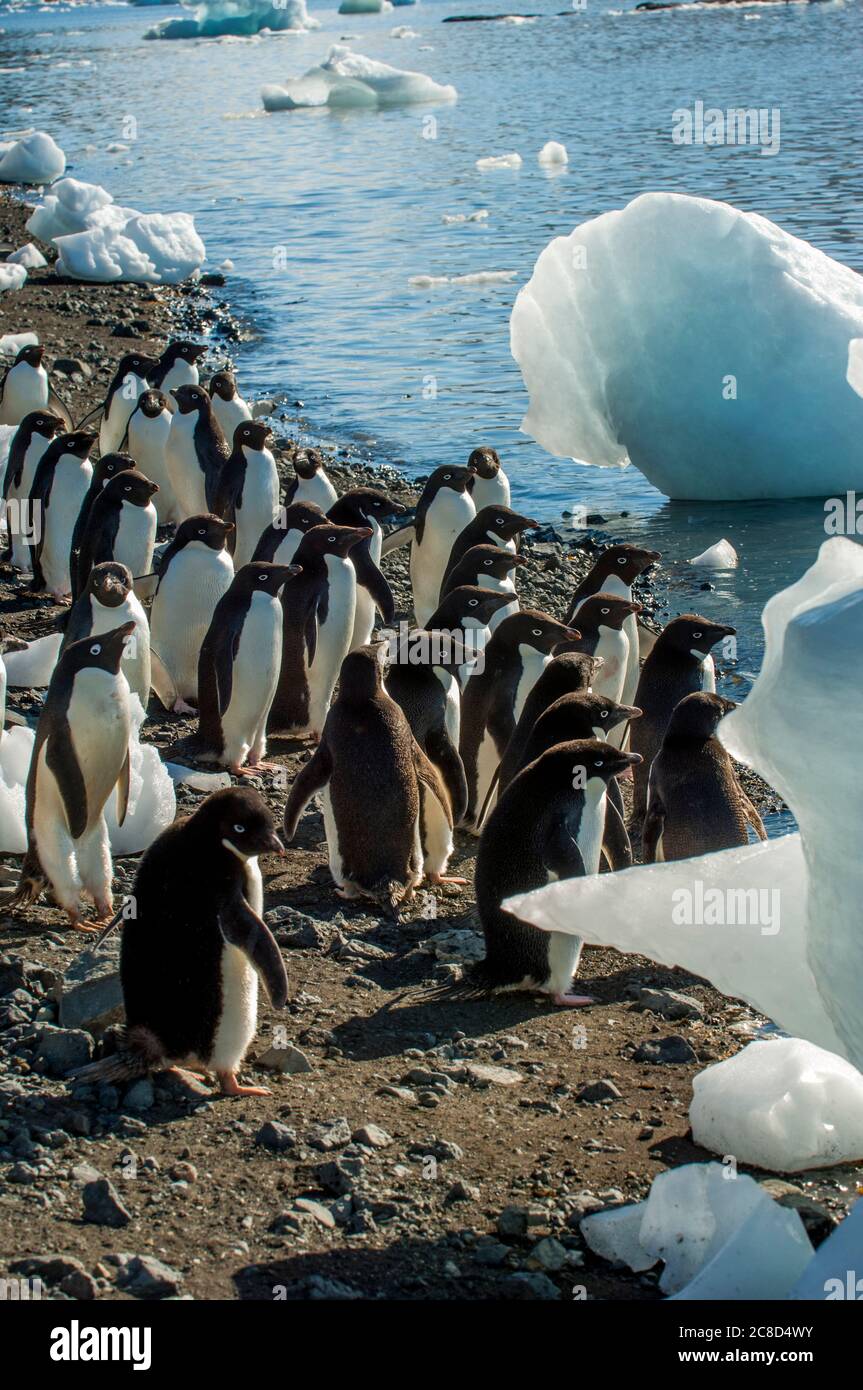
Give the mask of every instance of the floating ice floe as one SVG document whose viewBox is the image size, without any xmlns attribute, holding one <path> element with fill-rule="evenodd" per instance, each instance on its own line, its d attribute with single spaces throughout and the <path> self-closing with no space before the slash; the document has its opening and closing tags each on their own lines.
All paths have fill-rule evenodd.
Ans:
<svg viewBox="0 0 863 1390">
<path fill-rule="evenodd" d="M 863 1023 L 858 984 L 863 972 L 863 939 L 858 918 L 863 882 L 858 830 L 863 816 L 863 786 L 853 751 L 863 740 L 863 546 L 839 537 L 823 542 L 817 560 L 800 581 L 775 595 L 764 609 L 765 651 L 762 669 L 746 701 L 723 720 L 718 734 L 733 757 L 755 768 L 788 803 L 801 830 L 796 835 L 692 858 L 559 882 L 508 900 L 505 906 L 542 929 L 569 934 L 684 968 L 710 980 L 725 994 L 741 998 L 795 1036 L 805 1038 L 863 1068 Z"/>
<path fill-rule="evenodd" d="M 396 39 L 405 40 L 420 37 L 419 34 L 408 26 L 401 25 L 393 28 L 390 32 L 390 37 Z"/>
<path fill-rule="evenodd" d="M 30 184 L 49 184 L 62 177 L 66 166 L 65 154 L 46 132 L 33 132 L 7 147 L 0 158 L 0 182 Z"/>
<path fill-rule="evenodd" d="M 284 86 L 266 85 L 262 90 L 262 99 L 265 110 L 272 111 L 328 106 L 335 108 L 356 107 L 379 108 L 430 102 L 453 102 L 458 99 L 454 86 L 440 85 L 424 74 L 400 69 L 355 53 L 343 45 L 333 45 L 324 63 L 311 69 L 302 77 L 288 81 Z"/>
<path fill-rule="evenodd" d="M 274 4 L 267 0 L 205 0 L 205 3 L 194 6 L 192 17 L 165 20 L 144 34 L 146 39 L 178 39 L 254 35 L 264 30 L 275 32 L 293 31 L 302 32 L 320 28 L 319 21 L 309 16 L 305 0 L 288 0 Z"/>
<path fill-rule="evenodd" d="M 540 150 L 537 157 L 540 165 L 559 166 L 568 164 L 568 154 L 565 146 L 561 143 L 554 141 L 548 141 Z"/>
<path fill-rule="evenodd" d="M 455 214 L 443 214 L 441 219 L 444 225 L 453 225 L 468 222 L 481 222 L 488 219 L 489 213 L 487 209 L 481 209 L 468 214 L 461 213 Z"/>
<path fill-rule="evenodd" d="M 6 262 L 0 262 L 0 292 L 21 290 L 27 278 L 27 270 L 23 265 Z"/>
<path fill-rule="evenodd" d="M 518 295 L 511 318 L 511 347 L 531 398 L 522 429 L 551 453 L 604 467 L 633 463 L 663 494 L 676 499 L 741 499 L 830 495 L 859 487 L 863 402 L 847 381 L 849 341 L 863 336 L 863 280 L 857 273 L 764 218 L 716 201 L 669 193 L 647 193 L 624 207 L 581 224 L 571 235 L 553 240 L 540 256 L 528 285 Z"/>
<path fill-rule="evenodd" d="M 723 538 L 688 562 L 693 565 L 705 568 L 718 569 L 727 569 L 736 567 L 738 563 L 738 555 L 734 548 L 729 541 Z"/>
<path fill-rule="evenodd" d="M 796 1172 L 863 1160 L 863 1075 L 848 1062 L 800 1038 L 784 1038 L 768 1041 L 753 1041 L 739 1053 L 704 1070 L 694 1078 L 690 1118 L 694 1142 L 714 1152 L 734 1155 L 738 1162 L 773 1171 Z"/>
<path fill-rule="evenodd" d="M 863 397 L 863 338 L 856 338 L 849 343 L 846 376 L 848 383 L 857 394 Z"/>
<path fill-rule="evenodd" d="M 483 171 L 520 168 L 523 162 L 521 155 L 515 152 L 497 156 L 488 156 L 477 159 L 476 168 Z"/>
<path fill-rule="evenodd" d="M 35 245 L 28 243 L 9 255 L 6 263 L 22 265 L 26 270 L 44 268 L 47 264 L 46 259 Z"/>
<path fill-rule="evenodd" d="M 516 271 L 484 271 L 455 276 L 434 276 L 421 274 L 409 278 L 409 284 L 414 288 L 437 288 L 447 285 L 470 286 L 510 283 L 515 277 Z"/>
</svg>

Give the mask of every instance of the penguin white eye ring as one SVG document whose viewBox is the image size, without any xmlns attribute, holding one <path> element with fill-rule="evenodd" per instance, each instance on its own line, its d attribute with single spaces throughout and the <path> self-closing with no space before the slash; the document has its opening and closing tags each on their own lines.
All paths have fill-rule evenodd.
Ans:
<svg viewBox="0 0 863 1390">
<path fill-rule="evenodd" d="M 467 605 L 472 607 L 478 605 L 478 599 L 470 599 Z"/>
<path fill-rule="evenodd" d="M 98 643 L 94 643 L 90 648 L 90 654 L 95 656 L 101 654 L 101 645 Z"/>
<path fill-rule="evenodd" d="M 504 522 L 504 518 L 500 517 L 498 517 L 494 523 L 498 526 L 502 526 Z"/>
<path fill-rule="evenodd" d="M 702 637 L 702 631 L 693 631 L 692 635 L 694 639 L 698 639 Z"/>
<path fill-rule="evenodd" d="M 234 824 L 233 829 L 235 832 L 240 834 L 245 833 L 246 826 L 240 824 Z"/>
<path fill-rule="evenodd" d="M 540 628 L 536 628 L 531 630 L 532 634 L 533 635 L 538 637 L 542 635 L 543 630 Z"/>
<path fill-rule="evenodd" d="M 604 760 L 595 760 L 594 765 L 595 767 L 600 768 L 604 765 Z"/>
<path fill-rule="evenodd" d="M 611 610 L 607 607 L 603 607 L 600 611 L 602 615 L 607 615 L 610 611 Z"/>
<path fill-rule="evenodd" d="M 450 473 L 445 473 L 447 474 L 444 474 L 443 480 L 446 481 L 450 480 L 452 476 Z"/>
<path fill-rule="evenodd" d="M 206 528 L 199 528 L 198 533 L 198 534 L 202 536 L 206 534 Z"/>
<path fill-rule="evenodd" d="M 619 565 L 626 565 L 627 556 L 619 556 L 617 561 Z"/>
<path fill-rule="evenodd" d="M 266 574 L 259 574 L 258 579 L 259 577 L 259 582 L 266 582 L 267 576 Z"/>
<path fill-rule="evenodd" d="M 600 715 L 601 719 L 607 719 L 608 715 L 608 710 L 604 709 L 600 711 Z"/>
<path fill-rule="evenodd" d="M 333 535 L 332 535 L 328 537 L 328 542 L 330 543 L 334 543 L 336 539 L 337 538 Z"/>
<path fill-rule="evenodd" d="M 487 567 L 491 567 L 491 560 L 486 559 L 488 560 L 483 561 L 484 566 Z"/>
</svg>

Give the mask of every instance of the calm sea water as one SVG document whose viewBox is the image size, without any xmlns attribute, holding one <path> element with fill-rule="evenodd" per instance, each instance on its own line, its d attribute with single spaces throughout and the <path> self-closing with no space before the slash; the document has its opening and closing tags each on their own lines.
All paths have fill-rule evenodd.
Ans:
<svg viewBox="0 0 863 1390">
<path fill-rule="evenodd" d="M 144 42 L 145 29 L 179 10 L 54 6 L 15 12 L 0 6 L 0 86 L 7 129 L 37 123 L 60 140 L 75 176 L 107 185 L 118 200 L 148 210 L 193 210 L 213 265 L 230 256 L 232 304 L 256 322 L 261 336 L 238 353 L 241 382 L 249 392 L 302 401 L 301 428 L 418 473 L 463 457 L 479 442 L 495 443 L 508 465 L 516 504 L 553 521 L 579 503 L 603 514 L 619 538 L 649 538 L 670 560 L 672 612 L 695 607 L 739 625 L 739 672 L 748 684 L 761 658 L 759 613 L 767 596 L 802 573 L 824 538 L 822 502 L 670 505 L 633 470 L 598 470 L 552 459 L 518 431 L 527 400 L 507 342 L 512 299 L 550 238 L 647 190 L 662 189 L 715 197 L 764 214 L 857 269 L 863 268 L 863 137 L 859 116 L 863 13 L 859 2 L 703 8 L 645 15 L 594 0 L 580 13 L 557 17 L 566 0 L 533 0 L 520 8 L 543 12 L 531 23 L 443 24 L 445 15 L 499 11 L 501 0 L 428 0 L 378 16 L 344 17 L 312 3 L 320 31 L 243 40 Z M 260 87 L 304 72 L 347 36 L 354 50 L 457 86 L 457 105 L 375 112 L 262 113 Z M 673 145 L 672 111 L 701 99 L 708 106 L 780 107 L 782 151 L 770 159 L 753 149 Z M 685 561 L 723 535 L 736 545 L 742 564 L 706 592 Z M 415 274 L 455 275 L 487 270 L 516 272 L 512 284 L 416 290 L 408 283 Z M 571 163 L 562 174 L 540 169 L 535 154 L 548 138 L 566 143 Z M 476 158 L 516 150 L 525 158 L 518 172 L 479 173 Z M 489 210 L 484 222 L 444 225 L 443 214 Z M 436 139 L 423 138 L 428 111 L 436 118 Z M 410 25 L 417 38 L 391 37 L 398 25 Z M 130 145 L 127 153 L 106 153 L 113 141 Z M 436 382 L 436 398 L 423 397 L 429 377 Z M 137 139 L 127 139 L 129 116 L 136 122 Z"/>
</svg>

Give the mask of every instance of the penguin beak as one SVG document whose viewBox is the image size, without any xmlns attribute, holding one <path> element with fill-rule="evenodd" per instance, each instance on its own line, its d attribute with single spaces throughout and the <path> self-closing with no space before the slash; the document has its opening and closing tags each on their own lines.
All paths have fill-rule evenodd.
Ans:
<svg viewBox="0 0 863 1390">
<path fill-rule="evenodd" d="M 639 707 L 621 706 L 620 708 L 624 711 L 630 721 L 642 717 L 643 712 Z"/>
<path fill-rule="evenodd" d="M 271 832 L 268 836 L 266 842 L 265 849 L 282 857 L 286 856 L 287 850 L 275 832 Z"/>
<path fill-rule="evenodd" d="M 523 566 L 529 564 L 527 557 L 520 554 L 513 554 L 509 563 L 513 567 Z"/>
<path fill-rule="evenodd" d="M 575 641 L 580 639 L 582 635 L 580 631 L 574 628 L 564 628 L 560 640 L 568 640 Z"/>
</svg>

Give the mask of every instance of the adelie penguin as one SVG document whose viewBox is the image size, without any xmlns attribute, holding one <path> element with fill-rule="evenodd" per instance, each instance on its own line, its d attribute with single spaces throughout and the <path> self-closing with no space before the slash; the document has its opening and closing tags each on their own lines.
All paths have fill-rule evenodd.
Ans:
<svg viewBox="0 0 863 1390">
<path fill-rule="evenodd" d="M 8 541 L 4 556 L 17 569 L 30 569 L 30 559 L 27 535 L 34 519 L 25 515 L 38 463 L 51 441 L 65 429 L 60 416 L 41 411 L 33 411 L 25 416 L 12 437 L 3 482 L 3 497 L 7 504 L 6 524 Z"/>
<path fill-rule="evenodd" d="M 510 506 L 510 486 L 496 450 L 490 447 L 484 446 L 473 450 L 468 459 L 468 467 L 475 471 L 472 493 L 477 512 L 488 506 Z"/>
<path fill-rule="evenodd" d="M 163 707 L 179 714 L 195 713 L 198 696 L 198 666 L 201 647 L 210 627 L 216 606 L 229 589 L 234 577 L 234 567 L 225 545 L 233 527 L 214 514 L 203 514 L 186 519 L 180 524 L 173 540 L 160 557 L 158 565 L 158 584 L 150 613 L 152 685 Z"/>
<path fill-rule="evenodd" d="M 472 469 L 446 465 L 439 467 L 429 477 L 417 504 L 410 555 L 410 573 L 415 615 L 418 624 L 423 627 L 438 605 L 443 578 L 454 542 L 475 515 L 475 508 L 470 492 L 470 485 L 474 475 Z"/>
<path fill-rule="evenodd" d="M 185 1068 L 213 1073 L 225 1096 L 267 1095 L 266 1088 L 239 1084 L 237 1076 L 257 1029 L 258 981 L 262 979 L 273 1008 L 285 1008 L 289 983 L 281 953 L 263 918 L 263 887 L 259 856 L 284 852 L 265 802 L 253 789 L 230 787 L 210 795 L 192 815 L 169 826 L 144 854 L 134 884 L 135 915 L 123 922 L 120 959 L 125 1021 L 118 1052 L 79 1070 L 75 1081 L 126 1081 L 154 1072 Z"/>
<path fill-rule="evenodd" d="M 84 586 L 78 582 L 78 567 L 82 539 L 85 532 L 94 501 L 101 493 L 106 483 L 119 473 L 133 470 L 136 466 L 135 461 L 126 453 L 113 453 L 102 456 L 94 463 L 89 485 L 74 525 L 70 550 L 70 571 L 72 594 L 77 595 Z"/>
<path fill-rule="evenodd" d="M 313 503 L 327 513 L 337 499 L 337 491 L 325 471 L 323 457 L 317 449 L 297 450 L 292 460 L 295 477 L 287 484 L 284 500 L 286 506 L 300 502 Z"/>
<path fill-rule="evenodd" d="M 199 757 L 218 762 L 236 775 L 251 773 L 264 766 L 267 721 L 279 678 L 282 653 L 282 611 L 280 596 L 283 586 L 300 573 L 299 565 L 274 565 L 259 561 L 242 567 L 216 608 L 200 654 L 198 672 L 199 727 L 195 739 Z"/>
<path fill-rule="evenodd" d="M 132 413 L 141 395 L 149 389 L 148 374 L 158 366 L 158 359 L 138 353 L 129 353 L 121 358 L 102 407 L 102 417 L 99 433 L 100 454 L 119 452 Z"/>
<path fill-rule="evenodd" d="M 393 622 L 395 613 L 394 599 L 388 581 L 379 569 L 383 535 L 382 522 L 405 512 L 405 507 L 376 488 L 357 488 L 347 492 L 329 509 L 328 518 L 340 525 L 368 527 L 372 535 L 351 549 L 350 558 L 356 572 L 357 592 L 354 626 L 349 650 L 355 650 L 370 642 L 374 626 L 376 608 L 387 627 Z"/>
<path fill-rule="evenodd" d="M 493 632 L 503 618 L 519 611 L 520 604 L 515 589 L 514 577 L 517 569 L 527 563 L 526 559 L 505 547 L 488 544 L 471 547 L 450 571 L 442 586 L 441 603 L 456 589 L 463 586 L 476 586 L 508 595 L 508 602 L 493 614 L 488 627 Z"/>
<path fill-rule="evenodd" d="M 49 882 L 58 905 L 66 911 L 73 926 L 89 930 L 82 920 L 82 893 L 92 898 L 98 918 L 110 916 L 112 867 L 104 808 L 113 788 L 117 786 L 118 821 L 124 823 L 129 794 L 130 691 L 121 665 L 126 644 L 135 627 L 130 621 L 99 636 L 77 641 L 65 649 L 54 670 L 39 719 L 26 791 L 26 820 L 28 845 L 14 902 L 34 902 Z"/>
<path fill-rule="evenodd" d="M 238 571 L 251 559 L 264 529 L 273 523 L 279 513 L 279 481 L 274 456 L 267 446 L 272 440 L 272 432 L 267 424 L 246 420 L 235 427 L 231 455 L 223 465 L 214 496 L 214 512 L 235 526 L 228 549 L 233 548 L 234 565 Z"/>
<path fill-rule="evenodd" d="M 64 600 L 71 592 L 70 558 L 75 524 L 90 485 L 93 469 L 88 455 L 96 441 L 96 435 L 83 431 L 59 435 L 52 441 L 38 463 L 29 498 L 31 515 L 41 517 L 41 528 L 30 543 L 30 568 L 33 574 L 32 589 L 36 592 L 47 590 L 58 600 Z"/>
<path fill-rule="evenodd" d="M 477 818 L 483 806 L 493 775 L 514 731 L 528 694 L 551 657 L 554 647 L 564 641 L 575 640 L 579 634 L 543 612 L 527 609 L 504 619 L 485 647 L 481 671 L 478 664 L 465 688 L 462 699 L 460 751 L 468 783 L 468 807 L 464 820 L 465 827 L 478 833 Z"/>
<path fill-rule="evenodd" d="M 314 503 L 294 503 L 289 506 L 281 508 L 278 517 L 262 531 L 252 558 L 284 564 L 291 562 L 306 532 L 314 526 L 325 524 L 327 515 Z"/>
<path fill-rule="evenodd" d="M 580 938 L 559 933 L 545 933 L 506 910 L 506 899 L 558 880 L 598 873 L 605 827 L 606 791 L 609 780 L 638 762 L 637 755 L 623 752 L 603 741 L 589 739 L 557 744 L 521 771 L 500 798 L 483 831 L 478 848 L 475 878 L 476 904 L 486 943 L 486 959 L 468 968 L 464 981 L 450 992 L 464 994 L 531 990 L 550 995 L 554 1003 L 566 1008 L 592 1004 L 592 998 L 571 992 L 582 944 Z"/>
<path fill-rule="evenodd" d="M 252 410 L 239 394 L 235 378 L 232 372 L 226 369 L 214 374 L 208 384 L 207 389 L 211 399 L 214 414 L 226 438 L 232 441 L 237 426 L 252 419 Z"/>
<path fill-rule="evenodd" d="M 151 675 L 149 625 L 143 607 L 134 592 L 132 574 L 125 565 L 115 560 L 96 564 L 91 570 L 81 593 L 69 612 L 60 649 L 60 656 L 74 642 L 101 635 L 129 622 L 134 623 L 134 630 L 125 647 L 123 670 L 132 693 L 139 699 L 145 711 L 148 705 Z"/>
<path fill-rule="evenodd" d="M 152 386 L 166 395 L 177 388 L 185 385 L 198 386 L 199 380 L 198 361 L 207 354 L 207 346 L 187 341 L 178 340 L 169 343 L 160 356 L 157 363 L 149 372 L 149 380 Z"/>
<path fill-rule="evenodd" d="M 297 775 L 286 804 L 284 822 L 286 840 L 292 840 L 305 807 L 317 791 L 321 793 L 331 872 L 341 898 L 368 897 L 394 915 L 426 873 L 432 882 L 442 882 L 452 847 L 452 812 L 444 782 L 415 741 L 403 712 L 382 686 L 385 647 L 381 644 L 348 654 L 341 668 L 338 697 L 327 717 L 319 747 Z"/>
<path fill-rule="evenodd" d="M 628 621 L 641 611 L 641 604 L 602 592 L 591 596 L 579 606 L 578 627 L 582 635 L 571 648 L 602 659 L 594 683 L 594 689 L 614 701 L 623 703 L 623 691 L 626 681 L 630 643 L 627 628 Z"/>
<path fill-rule="evenodd" d="M 72 597 L 77 597 L 94 565 L 113 559 L 127 566 L 134 576 L 149 574 L 151 570 L 157 522 L 153 498 L 159 486 L 135 469 L 120 472 L 106 482 L 101 492 L 94 500 L 81 539 L 75 578 L 78 587 Z"/>
<path fill-rule="evenodd" d="M 642 821 L 646 804 L 647 782 L 651 763 L 659 749 L 673 711 L 682 698 L 697 691 L 715 692 L 715 673 L 711 648 L 724 638 L 736 634 L 733 627 L 717 624 L 695 614 L 684 614 L 670 621 L 660 634 L 642 668 L 635 703 L 644 713 L 631 730 L 630 745 L 644 760 L 634 771 L 633 824 L 638 825 Z"/>
<path fill-rule="evenodd" d="M 502 794 L 519 769 L 525 765 L 524 752 L 535 724 L 547 708 L 565 695 L 590 692 L 600 664 L 596 658 L 578 652 L 568 651 L 554 656 L 545 666 L 526 698 L 515 728 L 500 762 L 497 778 L 498 794 Z"/>
<path fill-rule="evenodd" d="M 661 747 L 650 768 L 643 836 L 643 858 L 645 863 L 679 860 L 748 844 L 747 824 L 752 827 L 760 841 L 767 839 L 761 818 L 738 781 L 731 758 L 715 734 L 720 720 L 736 706 L 734 702 L 711 693 L 697 692 L 687 696 L 674 708 Z"/>
<path fill-rule="evenodd" d="M 182 519 L 167 465 L 167 448 L 172 422 L 172 412 L 168 404 L 168 398 L 160 391 L 148 390 L 141 395 L 129 419 L 123 446 L 135 460 L 136 465 L 143 474 L 159 485 L 159 492 L 154 501 L 160 525 L 176 522 Z"/>
<path fill-rule="evenodd" d="M 515 551 L 518 539 L 525 530 L 537 527 L 538 523 L 504 506 L 483 507 L 460 533 L 454 541 L 445 569 L 441 585 L 442 591 L 452 571 L 473 546 L 492 544 Z"/>
<path fill-rule="evenodd" d="M 353 633 L 356 601 L 356 575 L 349 558 L 352 547 L 371 536 L 370 527 L 341 527 L 328 522 L 307 531 L 294 557 L 294 563 L 302 567 L 302 574 L 284 589 L 282 597 L 283 617 L 283 645 L 281 671 L 267 729 L 272 733 L 293 733 L 320 738 L 338 675 Z"/>
<path fill-rule="evenodd" d="M 662 558 L 660 552 L 626 543 L 607 547 L 598 557 L 590 571 L 575 589 L 565 620 L 574 623 L 584 601 L 591 596 L 601 592 L 612 594 L 626 601 L 633 600 L 632 586 L 636 579 Z M 632 705 L 640 676 L 640 643 L 637 617 L 634 611 L 624 622 L 624 630 L 629 644 L 626 673 L 620 693 L 622 702 Z"/>
<path fill-rule="evenodd" d="M 43 363 L 44 349 L 37 345 L 29 345 L 21 348 L 0 382 L 0 425 L 19 426 L 28 414 L 36 411 L 53 414 L 60 418 L 64 429 L 71 432 L 75 428 L 67 407 L 51 386 Z"/>
<path fill-rule="evenodd" d="M 184 518 L 215 510 L 215 500 L 221 471 L 231 451 L 230 447 L 215 417 L 209 395 L 201 386 L 183 385 L 171 392 L 177 404 L 168 439 L 166 456 L 168 471 L 180 512 Z"/>
</svg>

